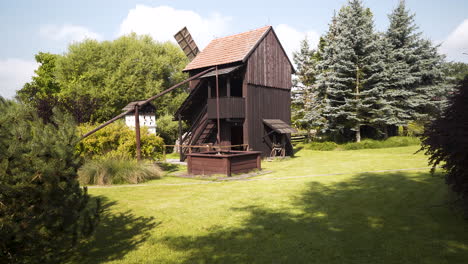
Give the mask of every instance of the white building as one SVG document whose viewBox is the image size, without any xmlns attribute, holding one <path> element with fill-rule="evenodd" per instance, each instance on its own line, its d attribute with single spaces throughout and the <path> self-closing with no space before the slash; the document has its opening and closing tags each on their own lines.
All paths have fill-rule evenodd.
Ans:
<svg viewBox="0 0 468 264">
<path fill-rule="evenodd" d="M 149 103 L 140 108 L 139 111 L 139 119 L 140 127 L 144 126 L 148 128 L 149 132 L 153 134 L 156 134 L 156 116 L 155 112 L 156 109 Z M 127 126 L 133 129 L 135 128 L 135 115 L 133 111 L 132 111 L 125 116 L 125 122 Z M 122 109 L 122 110 L 126 111 L 132 109 L 134 109 L 135 104 L 142 101 L 136 101 L 130 103 Z"/>
</svg>

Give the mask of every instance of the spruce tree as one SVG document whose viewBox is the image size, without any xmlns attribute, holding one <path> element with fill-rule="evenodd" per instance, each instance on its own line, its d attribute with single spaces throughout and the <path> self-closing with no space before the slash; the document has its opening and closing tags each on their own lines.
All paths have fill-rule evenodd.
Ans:
<svg viewBox="0 0 468 264">
<path fill-rule="evenodd" d="M 379 36 L 374 33 L 372 14 L 369 9 L 365 8 L 360 0 L 351 0 L 339 12 L 333 27 L 332 39 L 327 42 L 323 63 L 319 66 L 322 71 L 318 81 L 320 90 L 326 90 L 327 106 L 324 110 L 324 115 L 328 121 L 328 129 L 341 131 L 348 129 L 355 131 L 355 138 L 358 143 L 361 139 L 360 131 L 361 126 L 372 124 L 372 110 L 376 108 L 376 102 L 381 100 L 383 63 L 381 53 L 379 49 Z"/>
<path fill-rule="evenodd" d="M 304 129 L 308 129 L 314 126 L 314 120 L 310 118 L 309 113 L 310 113 L 315 102 L 317 101 L 314 95 L 314 85 L 316 81 L 317 74 L 316 69 L 316 65 L 320 60 L 320 55 L 319 51 L 310 48 L 307 38 L 300 42 L 302 43 L 299 52 L 293 52 L 293 59 L 297 67 L 296 78 L 294 80 L 294 84 L 292 94 L 292 118 L 295 126 Z"/>
<path fill-rule="evenodd" d="M 443 57 L 438 54 L 435 46 L 429 41 L 422 38 L 414 20 L 414 14 L 410 14 L 405 5 L 405 1 L 401 0 L 397 8 L 389 15 L 390 25 L 385 35 L 384 49 L 386 66 L 385 71 L 386 81 L 384 98 L 389 103 L 386 114 L 386 124 L 391 125 L 402 126 L 406 127 L 410 121 L 427 119 L 428 114 L 439 112 L 443 101 L 443 90 L 441 86 L 443 79 L 442 67 Z"/>
</svg>

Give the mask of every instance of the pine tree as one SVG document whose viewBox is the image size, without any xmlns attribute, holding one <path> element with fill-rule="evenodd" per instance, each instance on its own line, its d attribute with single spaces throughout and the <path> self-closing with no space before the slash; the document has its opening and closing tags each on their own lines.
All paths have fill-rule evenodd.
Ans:
<svg viewBox="0 0 468 264">
<path fill-rule="evenodd" d="M 32 108 L 4 100 L 0 96 L 0 263 L 62 263 L 81 235 L 89 235 L 95 227 L 99 214 L 99 204 L 95 210 L 88 207 L 89 203 L 89 197 L 84 189 L 80 187 L 77 178 L 77 170 L 82 163 L 76 151 L 75 146 L 79 139 L 76 132 L 76 128 L 70 116 L 65 116 L 55 111 L 49 123 L 45 123 Z"/>
<path fill-rule="evenodd" d="M 385 71 L 386 80 L 384 97 L 389 104 L 386 110 L 386 117 L 385 122 L 389 125 L 406 126 L 411 121 L 416 120 L 427 119 L 428 114 L 439 112 L 443 102 L 441 93 L 443 90 L 440 85 L 443 80 L 442 65 L 443 57 L 438 54 L 436 49 L 430 41 L 422 39 L 414 20 L 415 15 L 409 13 L 405 6 L 405 2 L 401 0 L 397 8 L 389 15 L 390 25 L 385 35 L 384 45 L 385 60 L 386 64 Z"/>
<path fill-rule="evenodd" d="M 376 108 L 376 102 L 382 100 L 381 96 L 383 88 L 381 79 L 382 79 L 383 66 L 381 54 L 379 50 L 379 36 L 374 33 L 372 14 L 369 9 L 365 8 L 360 0 L 350 0 L 348 4 L 341 9 L 336 18 L 336 22 L 332 23 L 333 27 L 325 49 L 323 62 L 319 66 L 322 72 L 319 78 L 318 83 L 319 90 L 324 91 L 327 104 L 323 115 L 328 119 L 328 129 L 341 131 L 348 129 L 355 131 L 355 138 L 358 143 L 361 138 L 360 132 L 361 126 L 372 124 L 372 110 Z"/>
</svg>

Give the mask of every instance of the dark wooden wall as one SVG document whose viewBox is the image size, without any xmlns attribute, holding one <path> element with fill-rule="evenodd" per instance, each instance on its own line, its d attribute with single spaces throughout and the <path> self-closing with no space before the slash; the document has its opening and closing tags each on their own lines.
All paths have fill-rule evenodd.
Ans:
<svg viewBox="0 0 468 264">
<path fill-rule="evenodd" d="M 271 29 L 250 55 L 246 63 L 245 72 L 241 71 L 235 74 L 243 75 L 242 94 L 245 100 L 245 116 L 243 128 L 243 134 L 244 144 L 249 144 L 251 149 L 263 152 L 263 156 L 269 156 L 271 149 L 271 137 L 263 137 L 267 132 L 262 120 L 265 119 L 280 119 L 289 124 L 291 116 L 290 108 L 291 104 L 290 91 L 292 84 L 291 79 L 291 75 L 293 71 L 292 67 L 274 32 Z M 221 120 L 221 145 L 230 145 L 231 135 L 230 124 L 224 120 Z M 196 82 L 192 82 L 190 86 L 195 88 Z M 195 106 L 202 103 L 198 101 L 193 103 Z M 242 116 L 237 115 L 232 117 L 238 118 Z M 196 71 L 190 73 L 191 75 L 196 74 Z M 228 107 L 224 103 L 222 107 Z M 210 111 L 212 117 L 214 111 Z M 227 114 L 223 117 L 229 117 Z M 211 110 L 215 109 L 211 106 Z"/>
<path fill-rule="evenodd" d="M 246 115 L 244 125 L 244 143 L 249 145 L 250 148 L 257 151 L 262 151 L 263 156 L 269 156 L 271 149 L 271 137 L 263 137 L 267 133 L 262 119 L 280 119 L 289 124 L 291 117 L 291 99 L 290 90 L 292 85 L 291 76 L 293 69 L 276 36 L 273 31 L 270 31 L 256 48 L 247 61 L 247 64 L 243 88 L 243 94 L 246 98 Z"/>
<path fill-rule="evenodd" d="M 278 40 L 273 31 L 270 31 L 256 48 L 247 61 L 247 68 L 245 78 L 247 83 L 269 87 L 288 89 L 291 89 L 291 78 L 292 70 L 291 65 Z"/>
<path fill-rule="evenodd" d="M 248 116 L 244 124 L 244 143 L 249 145 L 249 147 L 256 151 L 262 151 L 264 156 L 269 155 L 271 150 L 271 142 L 269 137 L 264 137 L 267 132 L 262 119 L 280 119 L 289 124 L 290 124 L 291 115 L 290 104 L 291 106 L 290 90 L 254 85 L 249 84 L 247 88 L 247 103 L 246 108 Z"/>
</svg>

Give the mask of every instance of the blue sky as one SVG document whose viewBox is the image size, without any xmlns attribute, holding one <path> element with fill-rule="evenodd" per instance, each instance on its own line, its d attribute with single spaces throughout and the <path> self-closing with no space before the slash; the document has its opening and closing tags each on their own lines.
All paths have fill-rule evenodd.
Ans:
<svg viewBox="0 0 468 264">
<path fill-rule="evenodd" d="M 326 31 L 334 10 L 338 10 L 348 0 L 268 1 L 246 1 L 242 0 L 230 1 L 173 1 L 151 0 L 130 1 L 116 0 L 95 0 L 67 1 L 47 0 L 35 1 L 34 0 L 0 1 L 0 27 L 3 37 L 0 43 L 0 96 L 10 97 L 30 79 L 36 66 L 33 55 L 40 51 L 56 53 L 65 53 L 69 43 L 87 38 L 94 38 L 100 40 L 111 40 L 133 31 L 140 34 L 149 34 L 159 41 L 172 40 L 172 35 L 183 26 L 187 25 L 201 49 L 213 38 L 237 33 L 267 25 L 273 25 L 285 49 L 290 53 L 297 48 L 300 40 L 307 36 L 314 44 L 320 35 Z M 416 16 L 416 22 L 425 37 L 442 44 L 440 51 L 447 55 L 448 60 L 468 62 L 468 56 L 462 53 L 468 53 L 468 0 L 406 0 L 407 5 Z M 364 0 L 364 4 L 373 11 L 376 30 L 384 31 L 388 25 L 387 16 L 400 0 Z"/>
</svg>

